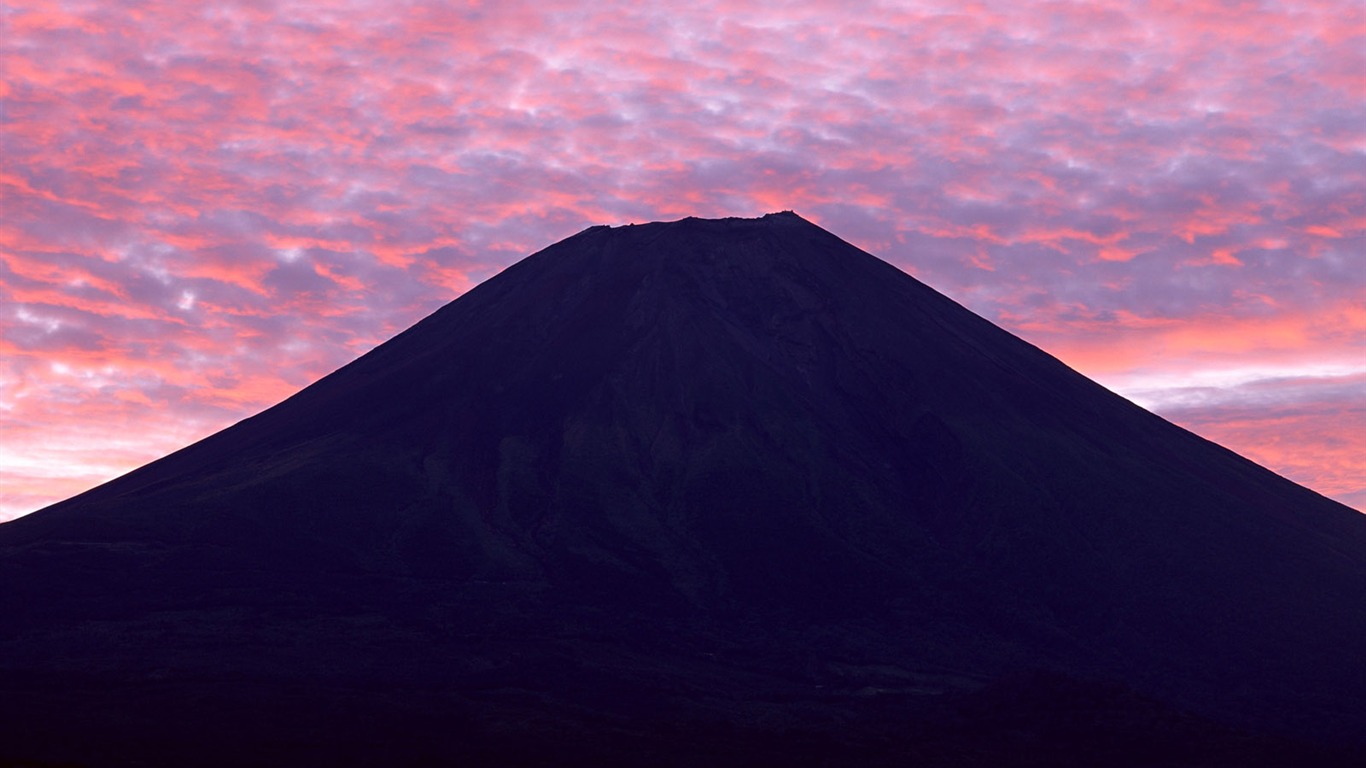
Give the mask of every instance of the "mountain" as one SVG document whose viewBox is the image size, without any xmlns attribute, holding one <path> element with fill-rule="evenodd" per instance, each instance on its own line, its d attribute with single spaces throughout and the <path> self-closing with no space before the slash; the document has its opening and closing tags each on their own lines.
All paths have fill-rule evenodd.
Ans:
<svg viewBox="0 0 1366 768">
<path fill-rule="evenodd" d="M 73 764 L 640 764 L 869 763 L 941 765 L 1058 763 L 1209 765 L 1354 760 L 1366 725 L 1366 518 L 1140 409 L 891 266 L 789 212 L 753 218 L 590 228 L 515 264 L 373 351 L 265 412 L 84 494 L 0 527 L 0 760 Z"/>
</svg>

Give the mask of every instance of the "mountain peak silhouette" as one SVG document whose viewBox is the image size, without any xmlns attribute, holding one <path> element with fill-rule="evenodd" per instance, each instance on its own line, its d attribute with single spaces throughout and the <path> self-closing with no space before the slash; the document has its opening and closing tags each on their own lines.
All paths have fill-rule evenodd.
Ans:
<svg viewBox="0 0 1366 768">
<path fill-rule="evenodd" d="M 239 746 L 221 760 L 309 760 L 325 747 L 355 759 L 445 760 L 464 749 L 489 764 L 547 756 L 644 763 L 668 753 L 681 762 L 920 757 L 927 764 L 951 764 L 972 743 L 984 761 L 1019 752 L 982 736 L 1001 711 L 1035 713 L 1038 691 L 1071 713 L 1080 699 L 1109 719 L 1063 732 L 1102 752 L 1088 740 L 1121 722 L 1115 742 L 1213 749 L 1333 749 L 1366 731 L 1366 518 L 1136 407 L 895 268 L 785 211 L 768 216 L 589 228 L 511 266 L 393 339 L 271 409 L 87 493 L 0 527 L 0 743 L 0 759 L 82 760 L 111 746 L 168 762 L 212 759 L 194 748 L 230 734 Z M 995 715 L 961 716 L 1000 695 Z"/>
</svg>

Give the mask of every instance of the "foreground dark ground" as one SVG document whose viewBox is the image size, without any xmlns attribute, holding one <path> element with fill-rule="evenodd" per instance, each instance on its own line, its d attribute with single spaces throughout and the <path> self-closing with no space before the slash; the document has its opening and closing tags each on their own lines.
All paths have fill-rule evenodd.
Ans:
<svg viewBox="0 0 1366 768">
<path fill-rule="evenodd" d="M 879 260 L 790 213 L 761 218 L 591 228 L 511 267 L 369 354 L 266 412 L 81 496 L 0 527 L 0 759 L 94 765 L 387 765 L 456 764 L 1328 765 L 1361 763 L 1366 706 L 1366 518 L 1144 411 Z"/>
<path fill-rule="evenodd" d="M 23 713 L 10 713 L 0 766 L 418 766 L 477 765 L 744 766 L 1170 766 L 1247 768 L 1303 766 L 1360 767 L 1366 750 L 1317 744 L 1236 729 L 1173 710 L 1119 686 L 1080 682 L 1049 673 L 1009 677 L 974 693 L 930 694 L 903 687 L 812 694 L 782 687 L 708 701 L 691 691 L 639 690 L 624 682 L 590 693 L 580 688 L 572 711 L 545 706 L 545 679 L 491 682 L 488 689 L 464 686 L 459 693 L 354 687 L 262 689 L 258 682 L 152 681 L 137 685 L 99 685 L 90 680 L 66 680 L 62 691 L 17 688 L 26 695 Z M 582 699 L 601 696 L 600 709 L 584 706 Z M 603 687 L 603 679 L 582 682 Z"/>
</svg>

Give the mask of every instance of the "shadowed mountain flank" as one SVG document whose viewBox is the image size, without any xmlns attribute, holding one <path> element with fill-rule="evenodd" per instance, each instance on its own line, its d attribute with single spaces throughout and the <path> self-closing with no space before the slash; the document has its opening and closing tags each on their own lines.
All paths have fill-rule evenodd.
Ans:
<svg viewBox="0 0 1366 768">
<path fill-rule="evenodd" d="M 1081 757 L 1113 765 L 1141 744 L 1171 765 L 1276 764 L 1277 756 L 1347 761 L 1366 720 L 1366 518 L 1144 411 L 896 269 L 789 212 L 762 217 L 591 228 L 524 259 L 361 358 L 265 412 L 103 486 L 0 528 L 0 745 L 0 758 L 106 764 L 186 761 L 409 763 L 613 762 L 618 763 L 816 762 L 1008 764 L 1030 753 L 1018 734 L 1045 734 L 1051 760 Z M 232 744 L 206 757 L 201 744 Z"/>
</svg>

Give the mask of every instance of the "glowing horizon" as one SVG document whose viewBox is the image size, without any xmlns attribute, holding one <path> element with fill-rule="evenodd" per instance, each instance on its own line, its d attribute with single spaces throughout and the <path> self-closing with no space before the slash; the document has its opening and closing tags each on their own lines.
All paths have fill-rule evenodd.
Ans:
<svg viewBox="0 0 1366 768">
<path fill-rule="evenodd" d="M 855 19 L 836 2 L 650 4 L 373 2 L 72 4 L 37 0 L 0 12 L 0 155 L 0 521 L 81 492 L 266 408 L 386 339 L 512 262 L 590 225 L 767 213 L 788 208 L 899 267 L 1136 402 L 1325 495 L 1366 511 L 1366 128 L 1366 9 L 1354 2 L 1238 3 L 898 3 L 873 6 Z"/>
</svg>

